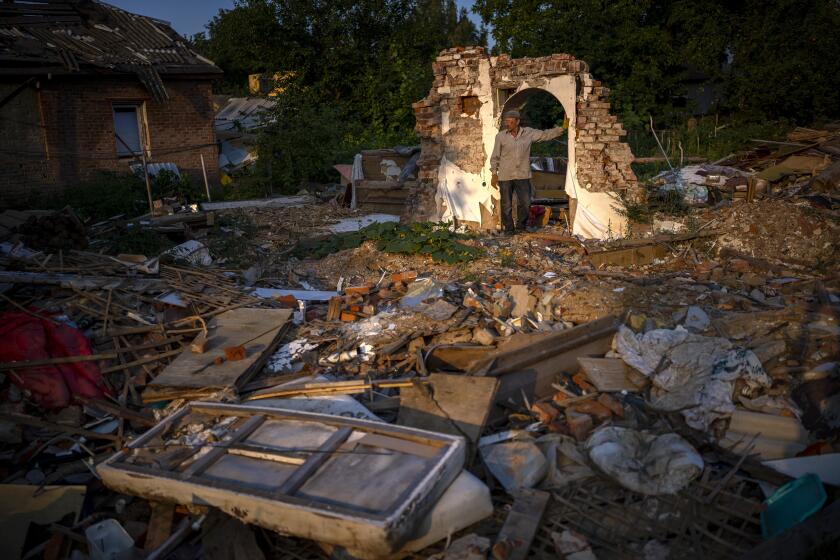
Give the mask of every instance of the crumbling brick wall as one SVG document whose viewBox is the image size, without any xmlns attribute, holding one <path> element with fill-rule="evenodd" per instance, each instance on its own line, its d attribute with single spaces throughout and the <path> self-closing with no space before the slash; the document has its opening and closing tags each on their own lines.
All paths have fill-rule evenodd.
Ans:
<svg viewBox="0 0 840 560">
<path fill-rule="evenodd" d="M 553 77 L 564 75 L 573 76 L 577 84 L 573 107 L 564 107 L 573 124 L 571 141 L 575 144 L 575 163 L 579 185 L 591 192 L 638 193 L 638 182 L 630 166 L 633 156 L 628 145 L 620 140 L 626 133 L 617 117 L 610 114 L 609 90 L 589 74 L 587 64 L 565 53 L 536 58 L 512 59 L 508 54 L 490 58 L 482 47 L 460 47 L 442 51 L 433 64 L 434 81 L 429 96 L 413 105 L 416 118 L 416 130 L 420 136 L 422 153 L 419 163 L 419 188 L 410 196 L 408 215 L 425 219 L 432 214 L 440 167 L 443 158 L 469 173 L 482 173 L 481 180 L 489 183 L 489 177 L 485 178 L 491 145 L 482 121 L 491 118 L 497 125 L 506 100 L 499 92 L 520 91 L 523 87 L 540 88 Z M 481 104 L 490 104 L 478 115 L 463 112 L 464 98 L 476 96 Z"/>
<path fill-rule="evenodd" d="M 113 103 L 144 103 L 152 162 L 171 162 L 190 175 L 194 181 L 203 182 L 200 155 L 203 154 L 209 180 L 215 182 L 217 175 L 218 151 L 216 144 L 210 79 L 167 79 L 165 83 L 170 99 L 165 103 L 155 103 L 147 89 L 134 77 L 109 77 L 62 77 L 40 81 L 40 88 L 31 92 L 36 98 L 42 147 L 36 153 L 31 150 L 2 150 L 0 161 L 5 173 L 0 173 L 0 206 L 19 206 L 32 198 L 33 193 L 49 194 L 85 181 L 99 171 L 129 172 L 130 158 L 118 158 L 114 130 Z"/>
</svg>

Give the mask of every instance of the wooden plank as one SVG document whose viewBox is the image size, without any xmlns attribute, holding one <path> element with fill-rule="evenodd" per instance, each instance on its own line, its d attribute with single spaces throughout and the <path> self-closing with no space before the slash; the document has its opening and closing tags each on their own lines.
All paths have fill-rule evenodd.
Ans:
<svg viewBox="0 0 840 560">
<path fill-rule="evenodd" d="M 175 504 L 153 501 L 151 504 L 151 514 L 146 534 L 144 550 L 147 554 L 153 551 L 162 545 L 169 537 L 171 533 L 175 510 Z"/>
<path fill-rule="evenodd" d="M 493 547 L 492 558 L 500 560 L 524 560 L 527 556 L 533 540 L 540 525 L 541 520 L 550 498 L 551 494 L 543 491 L 531 489 L 523 489 L 516 492 L 513 505 Z"/>
<path fill-rule="evenodd" d="M 474 445 L 481 436 L 494 401 L 499 379 L 492 377 L 482 377 L 434 373 L 429 376 L 429 385 L 402 389 L 400 395 L 399 424 L 441 433 L 464 436 Z"/>
<path fill-rule="evenodd" d="M 172 391 L 184 390 L 192 394 L 208 394 L 223 389 L 232 387 L 262 360 L 267 359 L 267 352 L 276 342 L 280 331 L 291 318 L 292 310 L 279 309 L 238 308 L 221 314 L 214 318 L 209 325 L 212 334 L 208 340 L 205 354 L 194 354 L 188 350 L 183 352 L 171 363 L 148 385 L 147 389 L 151 397 L 163 389 L 172 397 Z M 225 361 L 220 364 L 213 364 L 215 358 L 224 356 L 224 348 L 239 345 L 246 346 L 246 358 L 236 361 Z"/>
<path fill-rule="evenodd" d="M 440 451 L 439 447 L 424 444 L 408 440 L 378 434 L 368 433 L 361 438 L 352 443 L 359 445 L 364 445 L 382 448 L 427 458 L 432 458 L 438 455 Z"/>
<path fill-rule="evenodd" d="M 282 495 L 290 495 L 296 493 L 317 470 L 330 458 L 332 453 L 346 441 L 353 432 L 352 428 L 346 427 L 342 427 L 336 431 L 319 447 L 317 451 L 312 453 L 302 465 L 296 469 L 289 478 L 285 480 L 276 493 Z"/>
<path fill-rule="evenodd" d="M 94 431 L 62 424 L 50 422 L 26 415 L 15 413 L 4 413 L 0 412 L 0 420 L 8 421 L 14 424 L 18 424 L 47 429 L 57 433 L 64 433 L 83 436 L 89 439 L 99 440 L 122 441 L 118 436 L 110 434 L 101 434 Z"/>
<path fill-rule="evenodd" d="M 588 258 L 592 265 L 596 267 L 605 266 L 620 266 L 624 267 L 629 266 L 650 264 L 657 258 L 663 258 L 669 253 L 668 249 L 664 246 L 656 244 L 637 247 L 631 247 L 613 250 L 602 251 L 588 254 Z"/>
<path fill-rule="evenodd" d="M 627 371 L 628 367 L 623 360 L 614 358 L 595 358 L 582 356 L 577 358 L 578 363 L 583 371 L 587 376 L 590 382 L 601 392 L 613 392 L 625 390 L 630 391 L 635 391 L 639 389 L 627 378 Z"/>
<path fill-rule="evenodd" d="M 500 348 L 494 362 L 486 375 L 493 376 L 502 376 L 496 396 L 496 403 L 507 406 L 510 401 L 521 405 L 523 392 L 530 398 L 548 396 L 555 392 L 552 386 L 559 371 L 574 372 L 578 367 L 577 358 L 583 356 L 603 356 L 610 348 L 613 335 L 617 329 L 618 321 L 615 316 L 609 316 L 557 333 L 527 335 L 520 337 L 513 337 Z M 504 412 L 496 408 L 491 418 L 497 418 Z"/>
<path fill-rule="evenodd" d="M 195 475 L 200 475 L 228 452 L 228 447 L 246 438 L 250 435 L 265 422 L 266 417 L 262 415 L 255 415 L 250 418 L 237 430 L 227 439 L 215 444 L 214 448 L 198 459 L 181 473 L 182 479 L 187 479 Z"/>
<path fill-rule="evenodd" d="M 346 381 L 320 382 L 303 384 L 283 389 L 269 389 L 256 392 L 248 397 L 247 401 L 276 398 L 289 398 L 297 396 L 308 396 L 365 393 L 373 389 L 405 388 L 413 386 L 417 383 L 426 383 L 428 378 L 400 378 L 392 379 L 361 381 L 350 380 Z"/>
</svg>

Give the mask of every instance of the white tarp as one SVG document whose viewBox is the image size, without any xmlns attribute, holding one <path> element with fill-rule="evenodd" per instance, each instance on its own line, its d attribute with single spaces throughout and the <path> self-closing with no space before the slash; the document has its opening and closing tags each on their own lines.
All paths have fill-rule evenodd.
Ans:
<svg viewBox="0 0 840 560">
<path fill-rule="evenodd" d="M 628 219 L 618 211 L 622 209 L 615 193 L 607 192 L 590 192 L 579 184 L 575 162 L 571 157 L 567 169 L 565 190 L 568 196 L 577 200 L 577 208 L 575 213 L 572 233 L 587 239 L 606 239 L 623 237 L 628 229 Z"/>
<path fill-rule="evenodd" d="M 657 435 L 615 426 L 605 426 L 593 432 L 586 443 L 586 449 L 592 462 L 602 471 L 628 489 L 648 495 L 674 494 L 683 488 L 701 473 L 704 467 L 704 460 L 687 441 L 675 433 Z"/>
<path fill-rule="evenodd" d="M 638 335 L 622 324 L 613 341 L 613 350 L 628 364 L 652 380 L 654 388 L 651 392 L 651 405 L 660 410 L 681 411 L 688 425 L 696 429 L 706 431 L 714 420 L 730 416 L 735 409 L 732 399 L 735 381 L 741 379 L 752 387 L 770 387 L 771 379 L 764 371 L 759 359 L 752 351 L 735 346 L 727 339 L 693 334 L 679 326 L 675 329 L 657 329 Z"/>
<path fill-rule="evenodd" d="M 440 165 L 438 177 L 438 187 L 436 195 L 437 209 L 437 214 L 442 221 L 452 221 L 454 217 L 460 220 L 481 223 L 480 205 L 484 205 L 487 210 L 492 213 L 493 199 L 499 199 L 499 192 L 488 184 L 484 186 L 481 174 L 467 172 L 443 157 Z"/>
</svg>

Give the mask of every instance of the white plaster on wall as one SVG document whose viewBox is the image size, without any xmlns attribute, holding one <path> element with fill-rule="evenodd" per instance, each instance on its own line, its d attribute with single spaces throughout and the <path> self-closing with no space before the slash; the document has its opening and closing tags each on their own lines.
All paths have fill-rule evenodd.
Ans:
<svg viewBox="0 0 840 560">
<path fill-rule="evenodd" d="M 444 108 L 441 112 L 441 134 L 445 134 L 449 132 L 450 128 L 449 111 Z"/>
<path fill-rule="evenodd" d="M 491 187 L 489 159 L 499 127 L 501 107 L 496 108 L 490 76 L 490 68 L 495 59 L 484 59 L 479 62 L 478 82 L 472 86 L 472 95 L 477 95 L 482 104 L 478 114 L 482 127 L 482 141 L 485 153 L 485 162 L 481 173 L 469 173 L 444 158 L 440 164 L 436 197 L 439 219 L 444 220 L 456 219 L 481 223 L 480 205 L 484 205 L 490 213 L 500 197 L 498 189 Z M 553 95 L 561 104 L 570 121 L 568 133 L 569 147 L 566 181 L 566 192 L 570 197 L 579 199 L 573 233 L 584 237 L 601 239 L 621 236 L 627 229 L 627 219 L 617 212 L 617 206 L 611 194 L 589 192 L 579 184 L 577 176 L 575 150 L 576 122 L 576 84 L 574 75 L 559 75 L 537 83 L 522 82 L 515 93 L 532 88 L 542 89 Z M 442 133 L 446 133 L 450 128 L 448 111 L 442 112 Z M 591 85 L 592 79 L 589 74 L 581 74 L 583 85 Z"/>
<path fill-rule="evenodd" d="M 494 200 L 499 200 L 498 190 L 484 185 L 481 175 L 467 172 L 448 160 L 444 156 L 441 160 L 438 174 L 439 180 L 436 196 L 437 213 L 441 221 L 453 221 L 453 217 L 459 220 L 481 223 L 480 205 L 484 205 L 488 210 L 492 211 Z"/>
<path fill-rule="evenodd" d="M 468 173 L 444 157 L 441 161 L 438 176 L 438 186 L 436 197 L 439 219 L 446 221 L 454 219 L 481 223 L 480 205 L 484 205 L 488 212 L 492 213 L 494 204 L 500 198 L 499 191 L 490 185 L 489 159 L 497 129 L 495 122 L 490 75 L 490 62 L 486 59 L 479 61 L 479 69 L 477 81 L 471 88 L 471 95 L 476 95 L 481 103 L 478 115 L 482 128 L 482 141 L 485 153 L 485 163 L 481 173 Z M 445 119 L 442 123 L 443 133 L 449 128 L 448 113 L 444 111 Z"/>
</svg>

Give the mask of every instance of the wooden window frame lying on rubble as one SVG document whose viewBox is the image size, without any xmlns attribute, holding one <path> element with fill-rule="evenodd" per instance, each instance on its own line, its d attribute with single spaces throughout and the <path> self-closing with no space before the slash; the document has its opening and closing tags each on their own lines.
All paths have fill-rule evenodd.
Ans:
<svg viewBox="0 0 840 560">
<path fill-rule="evenodd" d="M 464 438 L 383 423 L 275 408 L 204 402 L 193 402 L 176 412 L 96 468 L 105 485 L 119 492 L 141 496 L 153 500 L 216 507 L 244 521 L 283 533 L 361 550 L 376 556 L 393 553 L 413 536 L 418 524 L 464 467 L 466 445 Z M 361 503 L 358 508 L 322 497 L 295 495 L 321 469 L 337 457 L 334 453 L 354 434 L 363 434 L 354 443 L 388 451 L 394 454 L 419 457 L 426 461 L 412 477 L 402 492 L 376 512 Z M 336 428 L 314 453 L 309 453 L 287 478 L 268 490 L 243 482 L 210 478 L 206 473 L 223 458 L 235 447 L 248 445 L 248 438 L 267 422 L 289 420 Z M 126 463 L 133 450 L 143 449 L 186 416 L 195 413 L 209 415 L 217 420 L 224 415 L 238 417 L 236 428 L 231 426 L 228 437 L 214 444 L 202 443 L 190 457 L 181 458 L 171 467 L 154 468 Z M 184 467 L 187 462 L 207 445 L 212 445 L 211 450 Z M 247 458 L 269 463 L 284 462 L 251 455 Z M 319 490 L 329 483 L 318 479 Z M 274 454 L 280 455 L 282 441 Z M 390 488 L 382 487 L 381 491 L 387 494 Z"/>
</svg>

